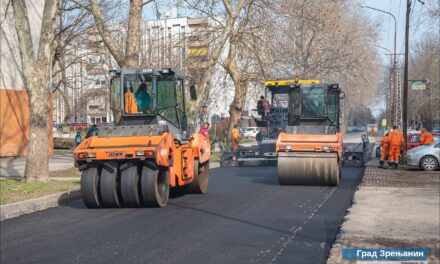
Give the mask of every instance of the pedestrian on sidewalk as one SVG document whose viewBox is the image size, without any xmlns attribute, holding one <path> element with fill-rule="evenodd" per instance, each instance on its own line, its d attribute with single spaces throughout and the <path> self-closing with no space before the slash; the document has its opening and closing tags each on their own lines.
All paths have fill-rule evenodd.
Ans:
<svg viewBox="0 0 440 264">
<path fill-rule="evenodd" d="M 383 168 L 385 160 L 386 160 L 388 155 L 389 149 L 389 133 L 386 133 L 385 138 L 384 136 L 380 143 L 381 151 L 381 155 L 379 164 L 378 168 Z"/>
<path fill-rule="evenodd" d="M 77 132 L 77 133 L 75 137 L 75 143 L 77 147 L 81 142 L 82 141 L 80 132 Z"/>
<path fill-rule="evenodd" d="M 420 143 L 423 145 L 428 145 L 434 142 L 434 138 L 432 134 L 428 132 L 425 128 L 422 128 L 421 131 L 422 133 L 420 137 Z"/>
<path fill-rule="evenodd" d="M 398 168 L 399 159 L 400 155 L 401 149 L 403 149 L 404 143 L 404 139 L 402 134 L 397 128 L 397 126 L 393 126 L 393 128 L 388 137 L 389 143 L 389 148 L 388 163 L 390 167 L 395 169 Z"/>
</svg>

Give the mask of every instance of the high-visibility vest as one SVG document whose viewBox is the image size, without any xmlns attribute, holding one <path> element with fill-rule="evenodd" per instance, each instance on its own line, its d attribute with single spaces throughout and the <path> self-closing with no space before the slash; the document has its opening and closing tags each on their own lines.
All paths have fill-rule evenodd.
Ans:
<svg viewBox="0 0 440 264">
<path fill-rule="evenodd" d="M 389 133 L 389 142 L 390 146 L 403 146 L 403 141 L 404 141 L 402 133 L 395 129 Z"/>
<path fill-rule="evenodd" d="M 434 143 L 434 138 L 432 134 L 426 131 L 422 133 L 420 137 L 420 143 L 424 145 L 431 144 L 433 141 Z"/>
<path fill-rule="evenodd" d="M 124 99 L 125 108 L 124 108 L 126 113 L 137 113 L 138 111 L 138 109 L 136 101 L 133 95 L 134 94 L 130 92 L 126 92 L 124 97 L 125 101 Z"/>
<path fill-rule="evenodd" d="M 233 130 L 232 128 L 231 134 L 231 138 L 234 140 L 238 140 L 240 137 L 240 133 L 238 129 L 234 128 Z"/>
</svg>

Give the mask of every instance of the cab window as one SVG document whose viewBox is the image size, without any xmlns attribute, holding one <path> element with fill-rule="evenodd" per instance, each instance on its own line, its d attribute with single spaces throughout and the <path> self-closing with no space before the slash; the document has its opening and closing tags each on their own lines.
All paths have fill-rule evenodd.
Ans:
<svg viewBox="0 0 440 264">
<path fill-rule="evenodd" d="M 153 110 L 154 102 L 153 89 L 152 80 L 150 75 L 138 74 L 125 74 L 124 77 L 124 81 L 123 85 L 124 91 L 124 110 L 125 114 L 137 114 L 148 113 Z"/>
<path fill-rule="evenodd" d="M 174 79 L 157 79 L 157 107 L 158 113 L 174 125 L 178 126 L 178 122 L 176 108 L 176 95 L 174 89 Z"/>
<path fill-rule="evenodd" d="M 184 129 L 184 131 L 187 127 L 187 119 L 185 113 L 184 91 L 183 81 L 184 80 L 177 80 L 176 84 L 177 100 L 178 105 L 179 119 L 181 123 L 182 129 Z"/>
<path fill-rule="evenodd" d="M 121 118 L 121 109 L 122 111 L 121 104 L 121 98 L 120 83 L 120 79 L 118 76 L 117 78 L 113 78 L 111 81 L 110 90 L 110 104 L 113 116 L 114 124 L 118 124 Z"/>
</svg>

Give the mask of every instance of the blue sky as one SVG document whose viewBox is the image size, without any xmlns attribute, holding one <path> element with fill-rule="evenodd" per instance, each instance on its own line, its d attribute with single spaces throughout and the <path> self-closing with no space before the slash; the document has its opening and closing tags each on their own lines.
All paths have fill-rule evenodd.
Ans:
<svg viewBox="0 0 440 264">
<path fill-rule="evenodd" d="M 359 4 L 363 4 L 392 13 L 396 17 L 397 23 L 397 53 L 404 53 L 405 15 L 406 17 L 406 0 L 356 0 Z M 380 33 L 380 38 L 377 44 L 379 46 L 384 47 L 392 51 L 393 50 L 394 30 L 394 21 L 390 15 L 370 9 L 358 7 L 364 9 L 365 13 L 369 15 L 374 22 L 381 22 L 382 26 Z M 416 0 L 412 0 L 412 8 L 413 8 L 410 19 L 411 24 L 410 25 L 410 42 L 418 39 L 425 30 L 427 30 L 425 20 L 424 18 L 426 14 L 427 6 L 422 4 Z M 389 62 L 389 57 L 382 54 L 389 53 L 385 50 L 378 48 L 384 63 Z M 422 0 L 425 2 L 436 1 L 438 0 Z M 403 56 L 397 56 L 402 60 L 403 60 Z"/>
</svg>

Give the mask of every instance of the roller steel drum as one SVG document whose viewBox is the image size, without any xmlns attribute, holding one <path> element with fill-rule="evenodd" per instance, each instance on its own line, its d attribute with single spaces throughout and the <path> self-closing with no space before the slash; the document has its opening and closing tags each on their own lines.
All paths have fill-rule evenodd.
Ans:
<svg viewBox="0 0 440 264">
<path fill-rule="evenodd" d="M 280 185 L 328 185 L 335 186 L 339 184 L 340 174 L 340 166 L 338 162 L 338 157 L 336 153 L 292 152 L 280 152 L 278 155 L 278 179 Z"/>
</svg>

